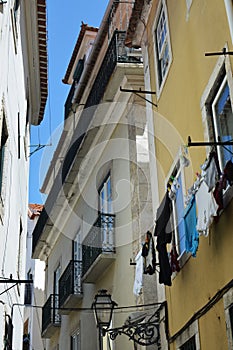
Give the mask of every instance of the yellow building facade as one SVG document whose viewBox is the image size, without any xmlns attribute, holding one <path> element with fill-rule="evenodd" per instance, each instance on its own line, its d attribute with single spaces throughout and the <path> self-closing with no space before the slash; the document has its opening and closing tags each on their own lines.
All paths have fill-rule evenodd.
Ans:
<svg viewBox="0 0 233 350">
<path fill-rule="evenodd" d="M 232 182 L 228 179 L 225 188 L 218 192 L 217 188 L 227 172 L 226 164 L 231 165 L 232 155 L 233 124 L 232 33 L 232 21 L 233 6 L 232 1 L 203 1 L 199 0 L 189 1 L 157 1 L 144 2 L 138 11 L 134 11 L 131 21 L 134 25 L 135 32 L 128 30 L 128 46 L 141 46 L 144 53 L 145 86 L 148 90 L 147 99 L 152 102 L 147 102 L 148 128 L 154 143 L 151 149 L 151 187 L 157 193 L 151 193 L 154 200 L 154 216 L 160 206 L 166 192 L 170 193 L 171 186 L 178 182 L 176 197 L 171 200 L 172 210 L 171 216 L 174 226 L 171 242 L 166 246 L 169 260 L 171 262 L 171 249 L 175 246 L 178 256 L 179 272 L 173 272 L 171 276 L 171 286 L 165 286 L 165 294 L 168 310 L 168 336 L 161 348 L 180 349 L 233 349 L 233 318 L 232 314 L 233 296 L 233 272 L 232 268 L 233 224 Z M 200 167 L 210 155 L 211 151 L 215 152 L 220 168 L 220 172 L 215 180 L 213 189 L 204 196 L 202 209 L 200 203 L 196 210 L 197 220 L 201 220 L 201 216 L 206 210 L 208 214 L 207 196 L 213 195 L 212 203 L 221 197 L 218 206 L 218 214 L 214 213 L 205 235 L 198 233 L 199 243 L 195 258 L 187 249 L 187 232 L 191 226 L 187 230 L 181 228 L 188 202 L 192 194 L 197 199 L 200 183 L 205 182 L 205 174 Z M 214 172 L 210 173 L 210 179 L 214 178 Z M 224 142 L 219 147 L 218 142 Z M 163 296 L 163 283 L 161 288 Z"/>
</svg>

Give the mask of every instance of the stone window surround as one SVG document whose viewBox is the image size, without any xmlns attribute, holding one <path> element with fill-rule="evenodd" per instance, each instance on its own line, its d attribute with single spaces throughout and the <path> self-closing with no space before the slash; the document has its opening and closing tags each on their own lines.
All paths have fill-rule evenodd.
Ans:
<svg viewBox="0 0 233 350">
<path fill-rule="evenodd" d="M 200 346 L 199 331 L 198 320 L 196 320 L 179 336 L 177 337 L 176 342 L 176 349 L 179 350 L 181 346 L 191 338 L 194 336 L 195 336 L 196 348 L 196 350 L 200 350 L 201 349 Z"/>
<path fill-rule="evenodd" d="M 172 53 L 170 35 L 169 25 L 168 14 L 166 3 L 166 0 L 160 0 L 156 11 L 156 14 L 154 23 L 152 27 L 152 37 L 153 43 L 154 57 L 155 63 L 156 79 L 156 93 L 157 99 L 158 101 L 162 91 L 169 72 L 172 61 Z M 168 46 L 170 58 L 166 72 L 161 82 L 161 84 L 159 84 L 158 74 L 158 67 L 157 52 L 156 45 L 157 45 L 155 37 L 156 30 L 162 6 L 164 6 L 164 10 L 166 18 L 168 37 Z"/>
<path fill-rule="evenodd" d="M 233 304 L 233 289 L 232 287 L 229 291 L 224 294 L 223 299 L 225 315 L 226 326 L 226 330 L 228 342 L 228 346 L 230 350 L 231 349 L 233 348 L 233 339 L 232 334 L 233 330 L 231 328 L 231 324 L 230 320 L 229 309 Z"/>
</svg>

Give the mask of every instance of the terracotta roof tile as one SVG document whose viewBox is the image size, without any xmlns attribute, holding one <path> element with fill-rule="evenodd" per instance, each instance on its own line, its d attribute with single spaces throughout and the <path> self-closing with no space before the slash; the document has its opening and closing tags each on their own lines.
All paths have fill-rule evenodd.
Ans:
<svg viewBox="0 0 233 350">
<path fill-rule="evenodd" d="M 43 205 L 39 204 L 32 204 L 32 203 L 28 205 L 28 216 L 30 219 L 34 219 L 35 217 L 40 215 L 44 207 Z"/>
<path fill-rule="evenodd" d="M 39 49 L 40 71 L 40 78 L 41 94 L 41 98 L 40 109 L 38 119 L 38 125 L 42 121 L 43 117 L 48 94 L 48 74 L 47 51 L 47 41 L 46 18 L 46 0 L 37 0 L 37 11 L 38 15 L 37 22 L 39 38 Z"/>
</svg>

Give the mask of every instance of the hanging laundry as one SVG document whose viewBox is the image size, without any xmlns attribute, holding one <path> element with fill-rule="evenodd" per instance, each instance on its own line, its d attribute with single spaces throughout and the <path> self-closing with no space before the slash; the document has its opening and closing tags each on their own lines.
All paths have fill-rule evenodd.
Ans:
<svg viewBox="0 0 233 350">
<path fill-rule="evenodd" d="M 172 272 L 171 267 L 169 261 L 166 245 L 167 243 L 171 243 L 172 235 L 172 222 L 171 218 L 172 210 L 172 203 L 167 191 L 157 211 L 156 219 L 156 223 L 154 235 L 157 236 L 157 245 L 156 247 L 158 251 L 160 269 L 159 276 L 159 283 L 171 286 L 171 276 Z"/>
<path fill-rule="evenodd" d="M 175 244 L 173 244 L 172 247 L 170 254 L 170 260 L 171 268 L 172 272 L 178 272 L 180 271 L 180 267 L 178 259 L 179 256 L 177 252 Z"/>
<path fill-rule="evenodd" d="M 141 248 L 137 255 L 135 259 L 136 265 L 135 273 L 135 277 L 133 289 L 133 293 L 137 296 L 140 295 L 141 289 L 143 285 L 143 263 L 142 250 Z"/>
<path fill-rule="evenodd" d="M 218 159 L 217 155 L 215 151 L 211 151 L 213 152 L 210 152 L 209 156 L 205 163 L 201 166 L 202 172 L 202 176 L 208 187 L 210 192 L 215 186 L 217 181 L 219 180 L 221 172 L 219 165 Z"/>
<path fill-rule="evenodd" d="M 229 160 L 226 164 L 225 168 L 224 169 L 224 174 L 230 186 L 232 186 L 233 184 L 233 164 L 231 160 Z"/>
<path fill-rule="evenodd" d="M 196 253 L 198 248 L 199 242 L 199 235 L 196 228 L 197 223 L 196 210 L 196 202 L 195 197 L 193 194 L 192 197 L 188 205 L 185 209 L 184 215 L 185 233 L 185 244 L 186 252 L 190 252 L 194 258 L 195 256 L 196 258 Z"/>
<path fill-rule="evenodd" d="M 159 244 L 164 243 L 171 243 L 172 235 L 172 230 L 173 232 L 172 225 L 171 215 L 172 213 L 172 203 L 170 198 L 169 197 L 168 191 L 167 191 L 157 211 L 156 218 L 156 224 L 155 228 L 154 235 L 158 237 L 157 240 L 157 244 L 159 239 Z"/>
<path fill-rule="evenodd" d="M 217 204 L 218 204 L 217 215 L 218 218 L 220 214 L 222 209 L 224 208 L 223 199 L 223 191 L 226 189 L 227 185 L 227 181 L 225 173 L 217 183 L 214 190 L 213 195 Z"/>
<path fill-rule="evenodd" d="M 168 191 L 169 195 L 169 197 L 171 200 L 175 200 L 176 199 L 176 195 L 178 190 L 180 186 L 179 181 L 178 183 L 177 179 L 174 179 L 171 184 L 170 186 L 170 190 Z"/>
<path fill-rule="evenodd" d="M 149 274 L 151 275 L 155 273 L 156 265 L 156 257 L 154 244 L 152 235 L 150 231 L 147 231 L 146 236 L 145 243 L 143 244 L 142 251 L 142 255 L 144 259 L 144 267 L 143 271 L 145 274 Z"/>
<path fill-rule="evenodd" d="M 218 206 L 216 202 L 212 192 L 209 192 L 209 189 L 204 180 L 201 184 L 199 189 L 196 194 L 196 203 L 198 210 L 198 216 L 196 228 L 199 233 L 199 235 L 203 235 L 207 237 L 209 233 L 209 227 L 213 221 L 213 217 L 218 215 L 217 214 Z"/>
<path fill-rule="evenodd" d="M 198 190 L 203 179 L 202 178 L 200 174 L 198 173 L 196 173 L 197 178 L 195 182 L 194 183 L 191 188 L 189 188 L 187 192 L 188 192 L 185 198 L 185 205 L 188 206 L 190 201 L 191 201 L 193 196 Z"/>
</svg>

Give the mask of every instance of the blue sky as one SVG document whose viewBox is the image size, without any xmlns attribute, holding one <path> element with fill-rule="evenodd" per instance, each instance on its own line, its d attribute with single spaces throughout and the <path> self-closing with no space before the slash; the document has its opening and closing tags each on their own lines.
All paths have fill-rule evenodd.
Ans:
<svg viewBox="0 0 233 350">
<path fill-rule="evenodd" d="M 41 158 L 44 152 L 52 154 L 56 144 L 56 139 L 53 134 L 60 124 L 60 131 L 64 116 L 64 104 L 69 91 L 70 86 L 63 84 L 62 79 L 64 76 L 80 30 L 81 22 L 87 23 L 88 25 L 98 27 L 105 12 L 109 0 L 90 0 L 86 1 L 72 0 L 47 0 L 48 45 L 49 77 L 49 96 L 47 102 L 44 118 L 40 126 L 31 128 L 31 144 L 35 145 L 39 144 L 44 145 L 52 143 L 52 146 L 48 146 L 39 151 L 35 152 L 30 158 L 29 198 L 29 203 L 43 203 L 45 198 L 42 195 L 39 190 L 42 184 L 42 179 L 49 164 L 41 163 Z M 50 130 L 52 133 L 52 139 L 50 139 Z M 35 147 L 29 150 L 34 151 Z M 59 135 L 59 130 L 56 134 Z"/>
</svg>

